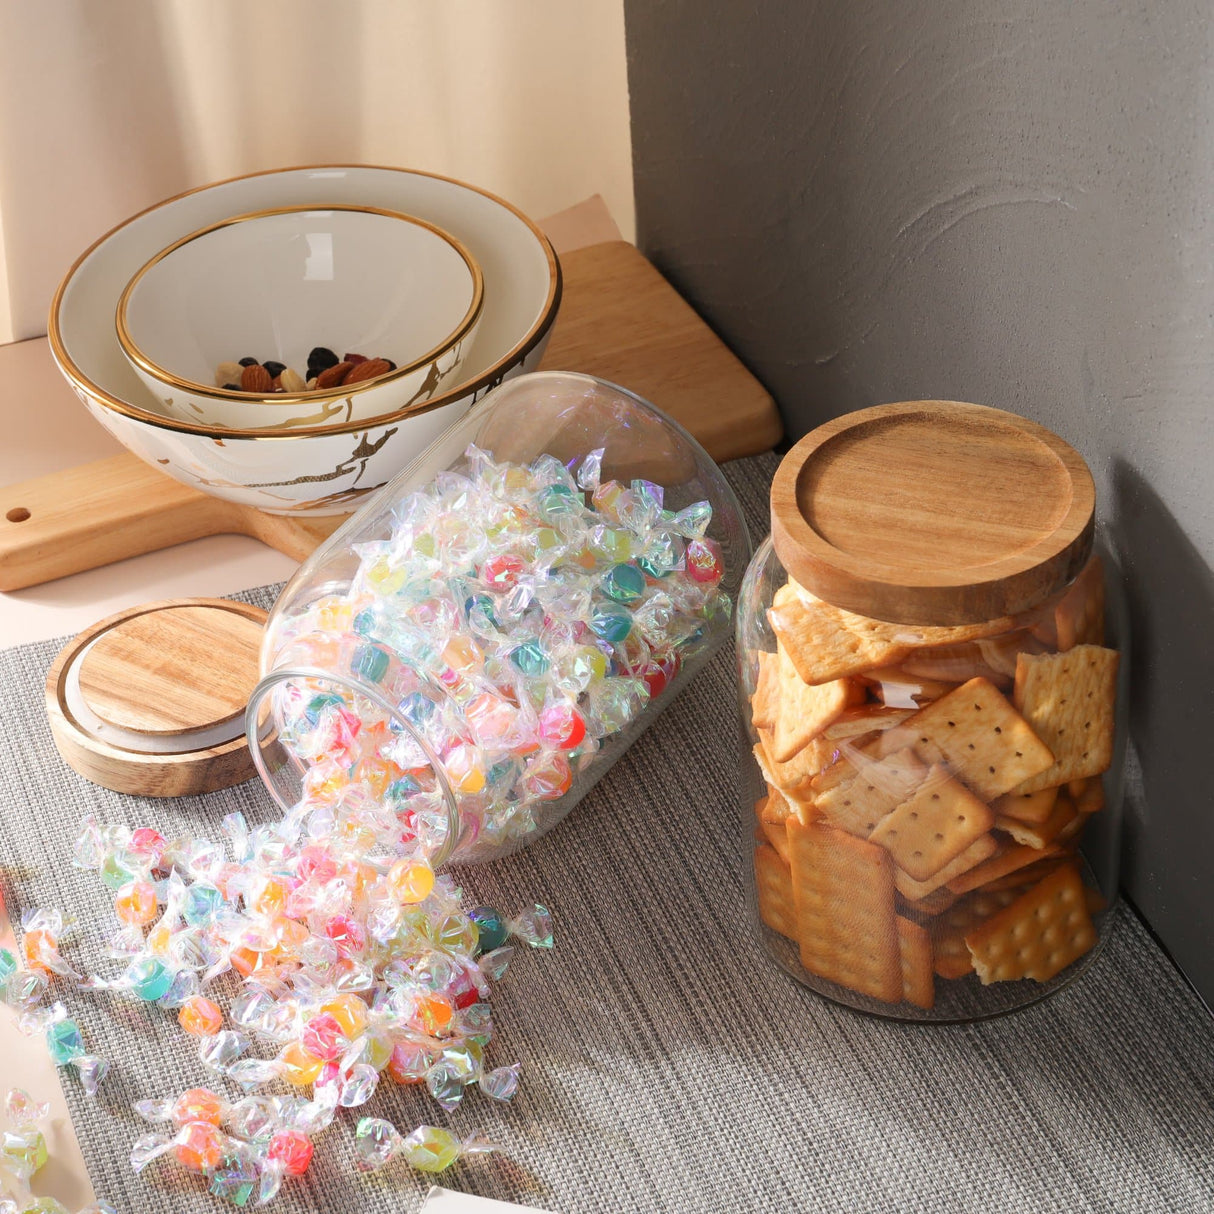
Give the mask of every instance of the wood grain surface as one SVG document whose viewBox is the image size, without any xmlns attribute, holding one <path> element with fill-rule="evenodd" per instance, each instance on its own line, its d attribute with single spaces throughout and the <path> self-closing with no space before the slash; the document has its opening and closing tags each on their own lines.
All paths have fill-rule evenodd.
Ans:
<svg viewBox="0 0 1214 1214">
<path fill-rule="evenodd" d="M 258 658 L 263 629 L 260 620 L 205 605 L 184 605 L 138 614 L 102 633 L 80 660 L 79 683 L 85 703 L 104 721 L 119 728 L 153 736 L 174 736 L 232 721 L 242 713 L 258 678 Z"/>
<path fill-rule="evenodd" d="M 185 796 L 214 791 L 249 779 L 255 771 L 243 729 L 224 744 L 189 749 L 185 724 L 191 720 L 195 729 L 237 720 L 257 676 L 257 649 L 267 613 L 263 609 L 224 599 L 196 599 L 147 604 L 115 614 L 84 631 L 61 650 L 47 675 L 45 698 L 54 743 L 65 761 L 87 779 L 118 792 L 151 797 Z M 102 739 L 78 720 L 69 705 L 68 685 L 73 663 L 79 661 L 85 703 L 106 722 L 152 741 L 177 738 L 184 747 L 176 753 L 159 753 Z M 213 653 L 198 662 L 199 645 L 214 645 Z M 102 657 L 91 665 L 86 684 L 84 671 L 102 645 Z"/>
<path fill-rule="evenodd" d="M 566 252 L 562 257 L 565 293 L 542 368 L 583 371 L 616 382 L 658 405 L 686 426 L 718 462 L 770 449 L 783 432 L 773 399 L 633 245 L 618 240 Z M 180 484 L 127 453 L 0 489 L 0 592 L 19 589 L 204 536 L 229 533 L 250 535 L 300 561 L 349 516 L 293 519 L 227 503 Z"/>
<path fill-rule="evenodd" d="M 952 625 L 992 619 L 1030 608 L 1067 583 L 1088 559 L 1093 537 L 1095 491 L 1090 472 L 1079 454 L 1051 431 L 1015 414 L 959 402 L 916 400 L 853 412 L 820 426 L 795 445 L 782 462 L 772 485 L 772 532 L 777 554 L 792 577 L 829 603 L 866 616 L 901 623 Z"/>
</svg>

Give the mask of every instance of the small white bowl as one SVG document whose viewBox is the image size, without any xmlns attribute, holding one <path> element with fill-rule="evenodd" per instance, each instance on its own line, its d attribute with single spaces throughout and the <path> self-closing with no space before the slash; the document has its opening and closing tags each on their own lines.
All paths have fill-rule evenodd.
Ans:
<svg viewBox="0 0 1214 1214">
<path fill-rule="evenodd" d="M 118 341 L 131 366 L 172 417 L 238 428 L 260 426 L 291 413 L 296 424 L 325 420 L 339 401 L 347 418 L 368 418 L 429 399 L 458 371 L 481 316 L 483 297 L 482 271 L 466 248 L 446 232 L 415 217 L 378 208 L 344 205 L 325 208 L 283 207 L 232 217 L 193 232 L 160 251 L 136 272 L 119 298 L 115 319 Z M 380 376 L 323 390 L 280 393 L 233 391 L 214 384 L 217 366 L 247 357 L 282 363 L 306 377 L 308 352 L 318 345 L 389 360 L 397 365 Z"/>
<path fill-rule="evenodd" d="M 171 198 L 124 222 L 85 251 L 65 276 L 52 302 L 47 329 L 56 363 L 92 416 L 124 446 L 159 470 L 216 497 L 279 514 L 324 515 L 347 512 L 388 481 L 493 386 L 540 363 L 562 296 L 559 262 L 539 228 L 518 210 L 486 191 L 437 175 L 396 168 L 346 165 L 277 170 L 224 181 Z M 113 321 L 116 300 L 134 272 L 160 249 L 192 231 L 238 213 L 292 205 L 329 206 L 341 203 L 378 206 L 415 215 L 443 228 L 467 246 L 484 273 L 485 303 L 481 323 L 458 380 L 427 402 L 360 422 L 340 415 L 327 423 L 291 428 L 288 420 L 254 429 L 236 430 L 166 417 L 123 356 Z"/>
</svg>

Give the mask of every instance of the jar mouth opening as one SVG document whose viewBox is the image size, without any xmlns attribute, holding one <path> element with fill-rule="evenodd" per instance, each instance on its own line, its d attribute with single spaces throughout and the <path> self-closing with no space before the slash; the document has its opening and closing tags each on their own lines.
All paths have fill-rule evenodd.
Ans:
<svg viewBox="0 0 1214 1214">
<path fill-rule="evenodd" d="M 375 687 L 355 678 L 307 665 L 293 665 L 274 669 L 262 677 L 251 693 L 245 712 L 245 728 L 249 749 L 258 775 L 280 809 L 288 812 L 297 801 L 284 791 L 281 773 L 288 768 L 293 771 L 299 784 L 308 765 L 296 757 L 278 738 L 277 730 L 268 707 L 268 700 L 273 690 L 283 684 L 301 680 L 338 688 L 367 700 L 384 713 L 421 750 L 434 774 L 442 793 L 446 816 L 446 829 L 442 843 L 428 859 L 436 870 L 450 859 L 459 841 L 461 830 L 459 806 L 443 764 L 428 742 L 405 716 Z M 282 761 L 271 767 L 269 755 L 280 756 Z"/>
</svg>

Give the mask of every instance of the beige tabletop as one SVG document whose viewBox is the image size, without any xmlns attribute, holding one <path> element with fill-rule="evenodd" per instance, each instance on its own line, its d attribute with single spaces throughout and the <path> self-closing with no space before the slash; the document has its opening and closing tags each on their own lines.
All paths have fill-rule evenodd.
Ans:
<svg viewBox="0 0 1214 1214">
<path fill-rule="evenodd" d="M 224 535 L 198 540 L 20 591 L 0 595 L 0 648 L 73 633 L 127 606 L 162 598 L 223 595 L 285 579 L 294 571 L 296 562 L 250 538 Z M 0 408 L 9 438 L 0 449 L 0 487 L 119 453 L 121 447 L 88 416 L 53 364 L 45 338 L 0 347 Z M 74 1212 L 95 1199 L 53 1064 L 44 1048 L 32 1049 L 17 1029 L 11 1009 L 0 1007 L 0 1100 L 10 1086 L 20 1086 L 53 1105 L 47 1139 L 52 1161 L 36 1175 L 34 1192 L 55 1197 Z M 540 222 L 558 253 L 622 237 L 601 198 L 596 196 Z M 14 947 L 11 929 L 0 901 L 0 946 Z"/>
</svg>

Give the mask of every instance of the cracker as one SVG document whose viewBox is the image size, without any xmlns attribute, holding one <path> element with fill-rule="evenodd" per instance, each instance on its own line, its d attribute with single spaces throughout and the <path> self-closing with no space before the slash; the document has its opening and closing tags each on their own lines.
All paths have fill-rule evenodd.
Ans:
<svg viewBox="0 0 1214 1214">
<path fill-rule="evenodd" d="M 754 694 L 751 696 L 752 722 L 754 726 L 770 728 L 775 725 L 777 704 L 779 660 L 777 654 L 761 651 L 757 654 L 758 670 Z"/>
<path fill-rule="evenodd" d="M 959 900 L 959 895 L 954 894 L 945 887 L 941 887 L 919 900 L 908 899 L 900 892 L 900 912 L 904 912 L 918 921 L 922 921 L 936 916 L 948 909 Z M 896 889 L 898 876 L 896 872 L 895 877 Z"/>
<path fill-rule="evenodd" d="M 914 710 L 908 709 L 889 709 L 877 704 L 871 704 L 858 708 L 848 709 L 824 729 L 822 735 L 826 740 L 836 743 L 849 741 L 859 745 L 857 739 L 892 728 L 902 723 L 912 715 Z"/>
<path fill-rule="evenodd" d="M 883 846 L 889 851 L 898 867 L 918 881 L 926 881 L 994 826 L 994 814 L 957 781 L 949 777 L 946 767 L 933 766 L 916 791 L 884 817 L 869 836 L 870 840 Z"/>
<path fill-rule="evenodd" d="M 1037 824 L 1045 822 L 1053 811 L 1059 791 L 1056 786 L 1029 793 L 1012 792 L 998 798 L 990 805 L 997 817 L 1012 818 L 1022 822 Z"/>
<path fill-rule="evenodd" d="M 920 925 L 898 915 L 896 923 L 899 941 L 903 984 L 903 1000 L 929 1011 L 934 1005 L 934 981 L 932 944 L 928 932 Z"/>
<path fill-rule="evenodd" d="M 997 893 L 978 891 L 967 896 L 932 922 L 928 930 L 933 946 L 933 962 L 935 973 L 943 978 L 954 979 L 963 977 L 973 971 L 973 960 L 965 941 L 965 935 L 1015 900 L 1019 893 L 1010 891 Z"/>
<path fill-rule="evenodd" d="M 1104 646 L 1104 571 L 1100 556 L 1094 556 L 1054 608 L 1054 624 L 1057 647 L 1060 651 L 1067 651 L 1081 644 Z"/>
<path fill-rule="evenodd" d="M 1012 621 L 1004 619 L 977 624 L 946 627 L 893 624 L 857 615 L 818 600 L 796 594 L 770 608 L 767 617 L 778 638 L 784 643 L 801 678 L 810 685 L 823 683 L 874 668 L 896 665 L 919 646 L 953 644 L 1006 632 Z"/>
<path fill-rule="evenodd" d="M 1048 981 L 1094 947 L 1097 938 L 1087 907 L 1085 891 L 1077 870 L 1069 864 L 1042 879 L 1014 902 L 965 935 L 965 942 L 982 985 L 1000 981 L 1030 978 L 1042 983 Z"/>
<path fill-rule="evenodd" d="M 896 887 L 903 897 L 918 904 L 938 894 L 943 897 L 948 883 L 991 857 L 999 848 L 994 837 L 988 834 L 980 837 L 925 882 L 918 882 L 900 869 L 895 872 Z M 955 900 L 957 896 L 949 889 L 948 893 Z"/>
<path fill-rule="evenodd" d="M 784 764 L 776 762 L 771 757 L 772 734 L 770 730 L 761 727 L 757 731 L 760 740 L 754 751 L 765 781 L 795 799 L 808 798 L 811 781 L 821 770 L 829 765 L 834 755 L 834 747 L 816 738 Z"/>
<path fill-rule="evenodd" d="M 1045 858 L 1042 850 L 1021 844 L 1005 843 L 987 860 L 948 882 L 948 887 L 955 893 L 966 893 L 1005 877 Z"/>
<path fill-rule="evenodd" d="M 1081 816 L 1070 797 L 1065 795 L 1057 797 L 1052 811 L 1047 819 L 1040 823 L 1030 823 L 1006 816 L 997 816 L 995 822 L 996 827 L 1010 835 L 1016 842 L 1038 849 L 1043 849 L 1057 838 Z"/>
<path fill-rule="evenodd" d="M 760 803 L 762 807 L 758 814 L 760 828 L 770 844 L 785 862 L 789 860 L 786 823 L 791 811 L 789 803 L 778 790 L 772 790 L 771 795 Z"/>
<path fill-rule="evenodd" d="M 915 710 L 953 690 L 954 684 L 947 682 L 917 677 L 908 673 L 900 667 L 894 666 L 867 671 L 863 677 L 875 687 L 879 698 L 887 708 Z"/>
<path fill-rule="evenodd" d="M 820 821 L 803 826 L 795 816 L 788 821 L 792 881 L 802 964 L 813 974 L 884 1002 L 896 1003 L 902 1000 L 903 986 L 901 956 L 896 925 L 892 860 L 882 848 L 838 831 Z"/>
<path fill-rule="evenodd" d="M 1103 783 L 1099 778 L 1092 777 L 1087 780 L 1083 789 L 1073 796 L 1077 808 L 1081 814 L 1088 815 L 1095 813 L 1104 808 L 1105 802 Z"/>
<path fill-rule="evenodd" d="M 888 731 L 883 739 L 895 734 L 905 742 L 909 741 L 922 758 L 936 764 L 943 759 L 954 775 L 967 785 L 981 800 L 989 801 L 1020 786 L 1053 765 L 1054 754 L 990 681 L 978 677 L 921 710 L 896 729 Z M 1042 787 L 1059 780 L 1045 780 Z"/>
<path fill-rule="evenodd" d="M 795 939 L 797 922 L 791 875 L 789 865 L 770 845 L 762 844 L 755 851 L 754 860 L 759 911 L 762 921 L 774 930 L 791 939 Z"/>
<path fill-rule="evenodd" d="M 982 886 L 982 892 L 996 893 L 1006 891 L 1014 891 L 1017 895 L 1063 864 L 1070 862 L 1072 858 L 1060 848 L 1051 848 L 1044 858 L 1001 877 L 993 879 Z"/>
<path fill-rule="evenodd" d="M 1064 653 L 1033 656 L 1022 655 L 1018 661 L 1014 695 L 1016 706 L 1054 756 L 1052 765 L 1026 778 L 1015 791 L 1027 792 L 1102 773 L 1112 762 L 1116 684 L 1119 655 L 1113 650 L 1091 645 L 1079 645 Z"/>
<path fill-rule="evenodd" d="M 843 679 L 812 686 L 802 681 L 791 661 L 786 648 L 780 644 L 778 658 L 776 719 L 773 734 L 772 757 L 778 762 L 788 761 L 818 735 L 848 707 L 863 699 L 863 690 L 849 680 Z"/>
<path fill-rule="evenodd" d="M 860 838 L 867 839 L 890 811 L 914 794 L 929 771 L 912 750 L 905 749 L 880 761 L 858 754 L 839 762 L 822 774 L 813 785 L 814 804 L 834 825 Z"/>
</svg>

